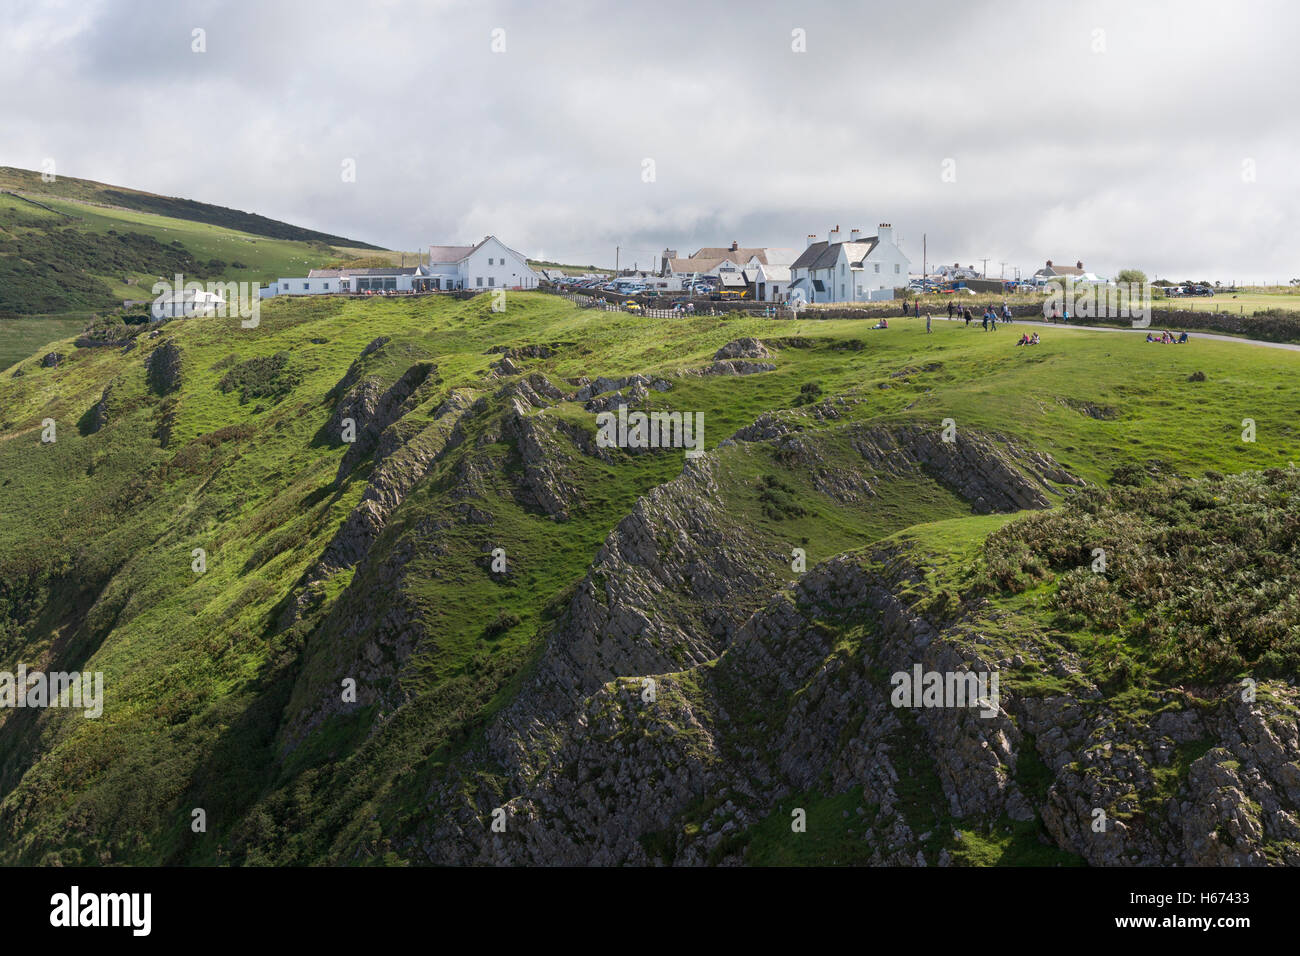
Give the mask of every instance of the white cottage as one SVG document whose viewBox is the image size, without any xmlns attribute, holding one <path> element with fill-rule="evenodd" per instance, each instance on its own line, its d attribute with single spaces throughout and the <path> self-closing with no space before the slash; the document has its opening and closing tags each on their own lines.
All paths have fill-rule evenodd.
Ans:
<svg viewBox="0 0 1300 956">
<path fill-rule="evenodd" d="M 809 303 L 832 303 L 888 300 L 893 298 L 895 287 L 905 286 L 908 281 L 910 262 L 895 242 L 891 224 L 881 223 L 874 237 L 863 237 L 858 229 L 852 229 L 847 237 L 843 237 L 838 226 L 829 232 L 827 241 L 818 241 L 815 236 L 809 236 L 806 250 L 791 264 L 789 295 Z"/>
</svg>

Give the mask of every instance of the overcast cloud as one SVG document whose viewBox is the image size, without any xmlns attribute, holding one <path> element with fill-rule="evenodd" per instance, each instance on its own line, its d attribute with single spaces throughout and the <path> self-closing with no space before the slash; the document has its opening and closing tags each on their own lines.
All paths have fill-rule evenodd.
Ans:
<svg viewBox="0 0 1300 956">
<path fill-rule="evenodd" d="M 1300 130 L 1293 98 L 1300 85 L 1300 7 L 1290 3 L 722 3 L 288 2 L 216 0 L 41 1 L 0 5 L 0 164 L 37 169 L 53 157 L 59 173 L 207 201 L 394 248 L 473 241 L 491 232 L 528 256 L 610 266 L 620 245 L 624 263 L 650 264 L 665 246 L 688 253 L 705 244 L 803 246 L 806 234 L 891 222 L 919 271 L 924 232 L 931 263 L 988 259 L 989 274 L 1078 260 L 1103 275 L 1133 265 L 1156 277 L 1283 282 L 1300 275 Z M 195 28 L 205 29 L 207 53 L 190 51 Z M 796 28 L 806 32 L 806 53 L 791 50 Z M 346 159 L 356 162 L 355 183 L 340 176 Z M 491 50 L 495 29 L 504 30 L 505 52 Z M 644 161 L 654 160 L 654 182 L 643 182 Z"/>
</svg>

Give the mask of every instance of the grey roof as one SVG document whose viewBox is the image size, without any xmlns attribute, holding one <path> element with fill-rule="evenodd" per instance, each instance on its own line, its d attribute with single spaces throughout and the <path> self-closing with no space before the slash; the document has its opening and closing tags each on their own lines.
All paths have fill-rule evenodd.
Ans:
<svg viewBox="0 0 1300 956">
<path fill-rule="evenodd" d="M 878 243 L 878 236 L 854 242 L 830 243 L 826 241 L 816 242 L 806 248 L 802 254 L 791 264 L 790 268 L 811 269 L 829 269 L 839 260 L 840 246 L 844 247 L 850 266 L 859 266 L 862 262 L 874 249 Z"/>
<path fill-rule="evenodd" d="M 459 262 L 471 254 L 481 243 L 476 245 L 464 246 L 430 246 L 430 262 L 444 263 L 449 262 Z"/>
<path fill-rule="evenodd" d="M 790 266 L 767 264 L 747 272 L 746 275 L 750 282 L 757 281 L 760 267 L 766 281 L 772 282 L 789 281 L 790 277 Z"/>
<path fill-rule="evenodd" d="M 359 276 L 399 276 L 414 275 L 417 267 L 390 267 L 388 268 L 373 268 L 343 269 L 339 270 L 339 274 L 344 277 Z"/>
<path fill-rule="evenodd" d="M 417 272 L 415 267 L 389 267 L 385 268 L 351 268 L 329 269 L 313 269 L 309 271 L 307 278 L 334 278 L 358 276 L 396 276 L 413 275 Z"/>
</svg>

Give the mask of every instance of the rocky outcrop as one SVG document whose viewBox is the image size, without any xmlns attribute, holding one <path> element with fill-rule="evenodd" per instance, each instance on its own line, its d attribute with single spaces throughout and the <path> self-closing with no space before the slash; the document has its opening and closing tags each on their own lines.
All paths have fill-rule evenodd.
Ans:
<svg viewBox="0 0 1300 956">
<path fill-rule="evenodd" d="M 381 335 L 371 341 L 351 364 L 343 376 L 330 391 L 330 395 L 336 398 L 345 394 L 361 379 L 367 364 L 366 359 L 381 349 L 391 341 L 391 337 Z"/>
<path fill-rule="evenodd" d="M 104 388 L 99 399 L 90 411 L 87 430 L 88 434 L 96 433 L 108 424 L 109 418 L 109 409 L 112 388 L 111 384 Z"/>
<path fill-rule="evenodd" d="M 1029 636 L 1013 661 L 981 632 L 998 613 L 987 606 L 951 608 L 940 618 L 919 611 L 923 574 L 904 551 L 890 546 L 866 556 L 839 556 L 809 571 L 789 594 L 777 594 L 738 628 L 714 665 L 613 678 L 591 691 L 591 673 L 563 671 L 562 679 L 586 697 L 560 725 L 539 717 L 532 732 L 549 744 L 546 758 L 504 795 L 492 794 L 484 805 L 448 794 L 449 816 L 431 825 L 420 847 L 431 861 L 494 864 L 744 863 L 747 840 L 734 840 L 801 793 L 862 791 L 856 818 L 844 822 L 845 837 L 860 844 L 853 858 L 873 865 L 946 865 L 961 851 L 962 833 L 1038 823 L 1059 854 L 1097 865 L 1300 865 L 1297 818 L 1300 794 L 1300 748 L 1294 719 L 1300 691 L 1275 682 L 1255 704 L 1240 703 L 1235 688 L 1225 688 L 1221 704 L 1209 708 L 1174 698 L 1149 722 L 1128 721 L 1068 660 L 1056 662 L 1074 690 L 1044 695 L 1018 690 L 1013 676 L 1048 664 L 1053 652 Z M 916 668 L 943 673 L 1001 673 L 997 706 L 896 707 L 889 676 Z M 505 809 L 506 832 L 488 830 L 488 807 Z M 1189 749 L 1198 754 L 1182 777 L 1176 764 Z M 846 641 L 848 626 L 866 624 L 866 637 Z"/>
<path fill-rule="evenodd" d="M 771 371 L 775 370 L 776 366 L 769 362 L 753 362 L 745 360 L 735 359 L 733 360 L 716 361 L 710 365 L 699 369 L 689 370 L 681 374 L 699 376 L 732 375 L 748 375 Z"/>
<path fill-rule="evenodd" d="M 443 822 L 431 827 L 423 849 L 432 862 L 648 863 L 643 837 L 665 827 L 707 794 L 736 790 L 761 806 L 824 781 L 828 768 L 844 790 L 868 781 L 867 795 L 893 816 L 877 862 L 915 863 L 918 839 L 898 814 L 897 771 L 889 768 L 890 736 L 906 729 L 888 705 L 888 686 L 872 685 L 866 668 L 907 666 L 941 630 L 892 597 L 902 578 L 919 583 L 915 569 L 893 569 L 887 579 L 853 561 L 833 561 L 804 576 L 795 595 L 763 600 L 788 579 L 787 566 L 728 509 L 716 483 L 717 461 L 710 456 L 687 463 L 680 477 L 648 494 L 607 539 L 519 695 L 488 729 L 486 758 L 506 772 L 504 794 L 470 796 L 456 783 L 434 800 L 447 811 Z M 840 483 L 822 492 L 866 504 L 879 477 L 943 481 L 971 495 L 972 507 L 1009 510 L 1037 506 L 1051 464 L 996 436 L 966 435 L 960 448 L 937 448 L 915 427 L 842 426 L 865 463 L 852 482 L 828 468 Z M 958 715 L 954 724 L 922 722 L 920 731 L 952 742 L 952 761 L 938 773 L 953 785 L 958 810 L 1024 819 L 1033 813 L 988 745 L 987 729 Z M 827 608 L 868 621 L 884 620 L 899 636 L 890 653 L 865 664 L 836 660 L 836 636 L 819 623 Z M 711 862 L 721 841 L 762 818 L 736 802 L 695 840 L 672 847 L 677 862 Z M 768 418 L 772 442 L 800 471 L 839 444 L 839 432 L 789 432 Z M 951 644 L 937 644 L 921 658 L 927 667 L 970 668 L 989 663 L 965 643 L 962 630 Z M 765 710 L 773 700 L 787 708 L 758 725 L 728 716 Z M 491 834 L 484 821 L 495 805 L 506 809 L 507 834 Z M 993 739 L 1003 750 L 1020 740 L 1019 731 L 999 725 Z M 647 679 L 654 680 L 658 705 L 644 700 Z"/>
<path fill-rule="evenodd" d="M 335 482 L 341 484 L 360 462 L 373 455 L 385 430 L 426 397 L 427 389 L 436 379 L 436 366 L 426 361 L 411 366 L 390 388 L 384 389 L 380 381 L 372 377 L 365 378 L 350 388 L 339 401 L 327 427 L 336 440 L 344 434 L 344 422 L 350 418 L 355 428 L 355 440 L 350 443 L 339 466 Z"/>
<path fill-rule="evenodd" d="M 629 387 L 658 391 L 667 391 L 672 387 L 670 382 L 661 378 L 652 379 L 643 375 L 635 374 L 630 376 L 615 378 L 600 376 L 590 383 L 585 381 L 575 394 L 574 400 L 584 403 L 599 395 Z"/>
<path fill-rule="evenodd" d="M 526 506 L 542 512 L 558 521 L 568 520 L 571 509 L 577 506 L 581 499 L 573 479 L 566 467 L 569 457 L 556 426 L 542 413 L 530 414 L 518 399 L 514 399 L 512 408 L 504 418 L 503 435 L 514 440 L 522 468 L 522 483 L 520 498 Z"/>
<path fill-rule="evenodd" d="M 718 349 L 714 356 L 714 361 L 734 359 L 764 359 L 770 357 L 770 353 L 765 344 L 756 338 L 748 337 L 730 342 Z"/>
</svg>

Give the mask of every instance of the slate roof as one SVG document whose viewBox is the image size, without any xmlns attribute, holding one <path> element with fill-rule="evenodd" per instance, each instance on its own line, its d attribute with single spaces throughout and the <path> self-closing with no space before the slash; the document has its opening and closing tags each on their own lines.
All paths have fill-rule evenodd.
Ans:
<svg viewBox="0 0 1300 956">
<path fill-rule="evenodd" d="M 844 246 L 850 267 L 860 266 L 863 261 L 874 249 L 878 243 L 878 236 L 869 239 L 851 242 L 830 243 L 826 241 L 816 242 L 806 248 L 802 254 L 790 265 L 791 269 L 829 269 L 839 260 L 840 247 Z"/>
</svg>

